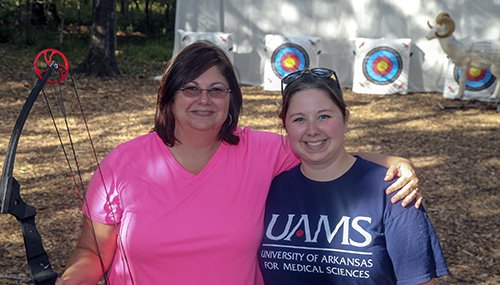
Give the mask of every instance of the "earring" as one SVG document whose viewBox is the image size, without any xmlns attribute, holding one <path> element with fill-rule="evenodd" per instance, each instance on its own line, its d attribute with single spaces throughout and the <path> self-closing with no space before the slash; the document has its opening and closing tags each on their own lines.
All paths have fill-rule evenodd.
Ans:
<svg viewBox="0 0 500 285">
<path fill-rule="evenodd" d="M 230 113 L 228 114 L 229 120 L 229 121 L 227 125 L 230 126 L 232 123 L 233 119 L 231 114 Z"/>
</svg>

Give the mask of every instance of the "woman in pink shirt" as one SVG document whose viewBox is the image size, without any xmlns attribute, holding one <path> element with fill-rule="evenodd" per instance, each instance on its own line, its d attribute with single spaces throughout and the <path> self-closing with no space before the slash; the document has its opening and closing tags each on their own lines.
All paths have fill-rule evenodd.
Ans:
<svg viewBox="0 0 500 285">
<path fill-rule="evenodd" d="M 232 63 L 221 49 L 207 42 L 197 42 L 183 49 L 167 64 L 158 93 L 154 130 L 120 145 L 108 154 L 92 177 L 86 196 L 83 227 L 75 250 L 68 261 L 66 270 L 56 284 L 95 284 L 103 277 L 107 284 L 227 284 L 246 285 L 261 284 L 262 280 L 258 265 L 257 252 L 263 232 L 263 217 L 266 198 L 272 178 L 299 163 L 286 139 L 276 134 L 237 127 L 243 99 Z M 362 154 L 365 158 L 391 167 L 387 174 L 387 180 L 396 175 L 400 177 L 387 191 L 403 188 L 395 197 L 395 201 L 405 197 L 405 205 L 417 197 L 417 180 L 411 162 L 405 159 L 372 154 Z"/>
</svg>

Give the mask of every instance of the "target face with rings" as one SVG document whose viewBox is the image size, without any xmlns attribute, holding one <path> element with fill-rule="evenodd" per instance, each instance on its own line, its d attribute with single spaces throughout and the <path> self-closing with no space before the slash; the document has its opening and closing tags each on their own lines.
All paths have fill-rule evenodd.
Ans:
<svg viewBox="0 0 500 285">
<path fill-rule="evenodd" d="M 384 46 L 382 47 L 377 47 L 370 51 L 365 57 L 363 61 L 362 68 L 363 73 L 366 79 L 371 82 L 378 85 L 387 85 L 397 80 L 403 69 L 403 62 L 400 54 L 394 49 L 390 47 Z"/>
<path fill-rule="evenodd" d="M 496 79 L 495 77 L 488 68 L 483 69 L 472 67 L 467 70 L 466 79 L 466 90 L 473 91 L 479 91 L 487 89 L 494 83 Z M 455 66 L 453 73 L 453 76 L 457 84 L 459 84 L 459 79 L 461 71 L 460 67 Z"/>
<path fill-rule="evenodd" d="M 288 74 L 295 71 L 309 68 L 309 57 L 307 53 L 304 48 L 297 44 L 291 43 L 285 43 L 276 48 L 276 49 L 273 53 L 271 59 L 271 65 L 274 72 L 277 77 L 281 79 Z"/>
</svg>

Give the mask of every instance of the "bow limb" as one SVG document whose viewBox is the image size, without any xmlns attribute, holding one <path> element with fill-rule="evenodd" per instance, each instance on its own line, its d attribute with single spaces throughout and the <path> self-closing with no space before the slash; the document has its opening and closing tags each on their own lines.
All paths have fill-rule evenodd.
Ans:
<svg viewBox="0 0 500 285">
<path fill-rule="evenodd" d="M 20 192 L 20 186 L 16 179 L 12 176 L 14 165 L 17 146 L 25 123 L 31 110 L 33 105 L 51 74 L 57 67 L 57 62 L 52 62 L 40 81 L 34 87 L 28 97 L 18 117 L 9 142 L 2 172 L 0 183 L 0 214 L 9 213 L 14 216 L 19 221 L 21 225 L 28 263 L 34 283 L 38 285 L 54 285 L 57 278 L 57 273 L 53 271 L 47 254 L 43 246 L 40 234 L 35 223 L 35 218 L 36 212 L 35 208 L 25 203 L 21 197 Z"/>
</svg>

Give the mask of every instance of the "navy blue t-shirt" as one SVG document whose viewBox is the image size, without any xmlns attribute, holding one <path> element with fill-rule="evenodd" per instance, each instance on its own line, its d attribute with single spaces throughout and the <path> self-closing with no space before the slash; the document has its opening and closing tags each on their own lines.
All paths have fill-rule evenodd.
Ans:
<svg viewBox="0 0 500 285">
<path fill-rule="evenodd" d="M 423 206 L 418 209 L 412 206 L 403 209 L 400 203 L 392 204 L 385 190 L 391 183 L 383 180 L 387 169 L 357 156 L 356 162 L 344 175 L 332 181 L 322 182 L 310 180 L 301 173 L 300 165 L 276 177 L 272 184 L 266 206 L 264 236 L 259 253 L 259 261 L 266 285 L 323 284 L 418 284 L 448 273 L 447 266 L 437 237 Z"/>
</svg>

